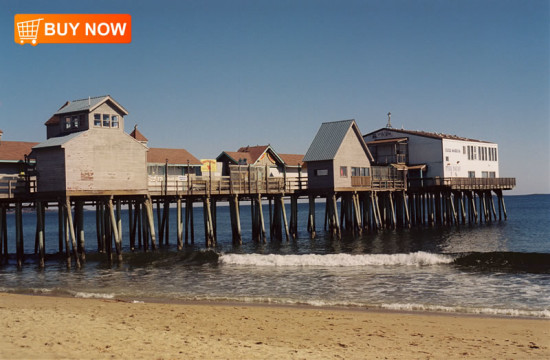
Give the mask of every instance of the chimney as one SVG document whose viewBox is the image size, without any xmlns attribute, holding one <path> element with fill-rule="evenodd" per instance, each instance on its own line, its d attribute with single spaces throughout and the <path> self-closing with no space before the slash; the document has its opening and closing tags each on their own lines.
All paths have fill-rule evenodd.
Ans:
<svg viewBox="0 0 550 360">
<path fill-rule="evenodd" d="M 0 143 L 1 145 L 2 134 L 3 136 L 3 132 L 1 129 L 0 132 Z"/>
<path fill-rule="evenodd" d="M 91 98 L 89 95 L 88 102 L 88 106 L 92 105 L 91 104 Z"/>
</svg>

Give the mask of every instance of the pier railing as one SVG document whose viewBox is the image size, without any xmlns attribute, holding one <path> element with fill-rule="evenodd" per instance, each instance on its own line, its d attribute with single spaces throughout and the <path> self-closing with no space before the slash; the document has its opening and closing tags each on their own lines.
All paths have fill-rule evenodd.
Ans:
<svg viewBox="0 0 550 360">
<path fill-rule="evenodd" d="M 17 195 L 27 194 L 36 192 L 36 179 L 32 178 L 28 179 L 23 176 L 16 175 L 12 176 L 6 176 L 0 177 L 0 198 L 13 198 Z"/>
<path fill-rule="evenodd" d="M 289 177 L 290 178 L 269 177 L 265 179 L 249 180 L 245 178 L 232 179 L 228 176 L 210 178 L 208 177 L 192 177 L 185 180 L 173 179 L 149 179 L 148 189 L 151 195 L 215 195 L 238 194 L 258 194 L 256 193 L 269 194 L 294 193 L 294 192 L 307 189 L 307 178 Z"/>
<path fill-rule="evenodd" d="M 430 188 L 437 187 L 446 188 L 454 190 L 491 190 L 495 189 L 508 190 L 513 189 L 516 185 L 516 178 L 466 178 L 462 177 L 452 178 L 443 178 L 435 177 L 437 178 L 409 179 L 408 184 L 409 189 Z"/>
<path fill-rule="evenodd" d="M 351 179 L 352 187 L 370 188 L 374 190 L 386 189 L 399 190 L 404 189 L 405 183 L 402 178 L 389 177 L 381 176 L 352 176 Z"/>
</svg>

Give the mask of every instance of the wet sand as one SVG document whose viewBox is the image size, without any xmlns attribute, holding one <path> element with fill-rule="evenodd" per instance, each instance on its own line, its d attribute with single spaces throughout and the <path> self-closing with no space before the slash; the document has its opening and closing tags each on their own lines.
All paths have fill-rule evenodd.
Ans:
<svg viewBox="0 0 550 360">
<path fill-rule="evenodd" d="M 0 293 L 0 358 L 5 359 L 113 359 L 139 358 L 144 359 L 398 359 L 550 359 L 550 319 L 528 319 L 447 314 L 390 312 L 325 308 L 213 303 L 183 304 L 131 303 L 114 300 L 84 299 L 6 294 Z"/>
</svg>

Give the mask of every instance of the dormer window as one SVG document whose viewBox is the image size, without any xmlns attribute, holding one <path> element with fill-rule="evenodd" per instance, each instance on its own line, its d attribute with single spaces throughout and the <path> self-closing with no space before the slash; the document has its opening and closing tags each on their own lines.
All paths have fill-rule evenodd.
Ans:
<svg viewBox="0 0 550 360">
<path fill-rule="evenodd" d="M 108 127 L 106 128 L 110 127 L 111 123 L 110 119 L 110 115 L 106 114 L 103 114 L 103 127 Z"/>
<path fill-rule="evenodd" d="M 65 117 L 65 129 L 67 130 L 71 128 L 71 118 L 69 117 Z"/>
<path fill-rule="evenodd" d="M 72 128 L 77 129 L 79 127 L 80 121 L 80 116 L 72 116 L 72 125 L 71 123 Z"/>
<path fill-rule="evenodd" d="M 113 115 L 111 118 L 111 127 L 114 128 L 118 128 L 119 126 L 119 120 L 117 115 Z"/>
</svg>

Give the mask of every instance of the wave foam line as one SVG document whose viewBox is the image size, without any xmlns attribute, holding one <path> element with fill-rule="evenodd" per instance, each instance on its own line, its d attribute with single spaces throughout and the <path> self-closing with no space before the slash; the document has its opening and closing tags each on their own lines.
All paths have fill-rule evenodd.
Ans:
<svg viewBox="0 0 550 360">
<path fill-rule="evenodd" d="M 116 296 L 114 294 L 96 293 L 80 292 L 76 292 L 75 294 L 74 292 L 74 297 L 79 298 L 87 298 L 106 299 L 112 299 Z"/>
<path fill-rule="evenodd" d="M 509 309 L 487 308 L 476 308 L 458 307 L 435 305 L 411 304 L 384 304 L 380 305 L 381 309 L 404 311 L 429 311 L 438 312 L 459 313 L 463 313 L 485 315 L 491 315 L 519 317 L 527 317 L 550 318 L 550 310 L 547 309 L 543 310 L 531 310 Z"/>
<path fill-rule="evenodd" d="M 331 267 L 374 266 L 393 266 L 397 265 L 410 266 L 420 266 L 444 264 L 448 264 L 454 261 L 453 257 L 446 255 L 423 252 L 417 252 L 406 254 L 366 254 L 362 255 L 340 254 L 312 255 L 314 254 L 302 255 L 276 255 L 272 254 L 268 255 L 254 254 L 224 254 L 219 257 L 219 264 L 232 265 L 267 266 L 277 266 L 300 267 L 310 266 Z"/>
</svg>

